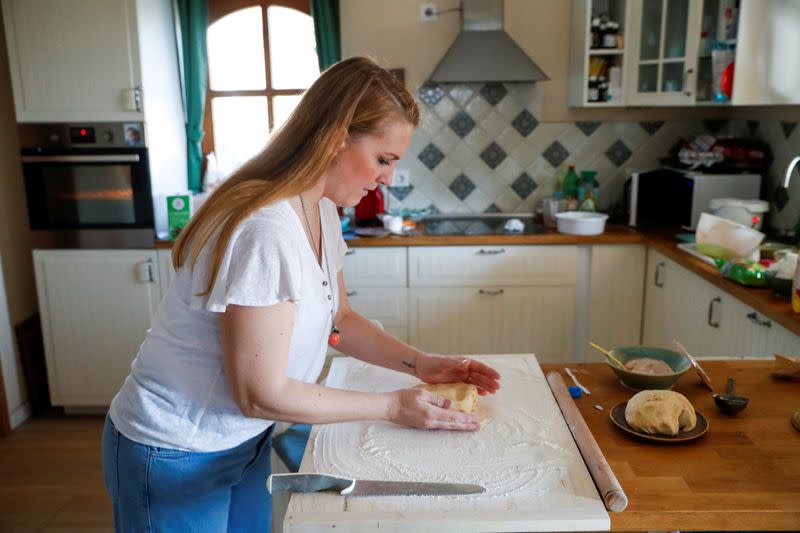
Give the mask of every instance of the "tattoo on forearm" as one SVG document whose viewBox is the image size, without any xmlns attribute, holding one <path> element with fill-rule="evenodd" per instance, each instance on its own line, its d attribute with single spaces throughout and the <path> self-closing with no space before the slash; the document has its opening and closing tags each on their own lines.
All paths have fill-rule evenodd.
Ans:
<svg viewBox="0 0 800 533">
<path fill-rule="evenodd" d="M 414 375 L 417 375 L 416 366 L 414 363 L 407 361 L 402 361 L 402 364 L 409 369 L 413 371 Z"/>
</svg>

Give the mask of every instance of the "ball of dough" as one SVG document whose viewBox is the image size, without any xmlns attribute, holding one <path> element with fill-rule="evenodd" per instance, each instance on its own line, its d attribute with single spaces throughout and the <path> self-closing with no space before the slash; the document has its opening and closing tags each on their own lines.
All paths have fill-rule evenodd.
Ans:
<svg viewBox="0 0 800 533">
<path fill-rule="evenodd" d="M 636 373 L 648 375 L 665 375 L 674 374 L 675 372 L 668 364 L 663 361 L 656 359 L 644 357 L 642 358 L 631 359 L 625 363 L 625 367 L 630 371 Z"/>
<path fill-rule="evenodd" d="M 425 389 L 451 401 L 450 409 L 457 410 L 468 413 L 474 411 L 477 405 L 478 397 L 477 387 L 473 384 L 461 383 L 451 383 L 447 384 L 421 384 L 416 386 Z"/>
<path fill-rule="evenodd" d="M 625 419 L 630 426 L 645 433 L 675 436 L 681 431 L 689 431 L 695 428 L 696 422 L 696 412 L 689 400 L 681 394 L 670 390 L 645 390 L 636 394 L 628 401 L 625 411 Z"/>
</svg>

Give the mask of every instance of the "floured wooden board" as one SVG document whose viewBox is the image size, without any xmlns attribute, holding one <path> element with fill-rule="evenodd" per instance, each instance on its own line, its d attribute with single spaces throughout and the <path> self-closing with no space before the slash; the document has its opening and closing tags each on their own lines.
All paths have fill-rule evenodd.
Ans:
<svg viewBox="0 0 800 533">
<path fill-rule="evenodd" d="M 314 426 L 300 470 L 364 479 L 473 483 L 486 487 L 486 494 L 465 496 L 343 497 L 334 493 L 292 494 L 284 525 L 286 531 L 356 530 L 433 531 L 569 531 L 610 530 L 610 520 L 535 357 L 531 355 L 495 355 L 475 357 L 501 372 L 501 389 L 497 394 L 479 398 L 478 411 L 482 427 L 478 432 L 430 431 L 407 428 L 384 422 L 356 422 Z M 332 363 L 327 386 L 365 391 L 391 391 L 420 383 L 411 376 L 383 369 L 349 358 L 338 358 Z"/>
</svg>

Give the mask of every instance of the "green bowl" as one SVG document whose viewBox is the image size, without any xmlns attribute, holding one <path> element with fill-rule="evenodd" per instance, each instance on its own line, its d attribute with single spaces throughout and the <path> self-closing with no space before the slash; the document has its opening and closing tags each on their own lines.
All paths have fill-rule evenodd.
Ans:
<svg viewBox="0 0 800 533">
<path fill-rule="evenodd" d="M 674 373 L 662 375 L 645 375 L 621 369 L 607 356 L 603 355 L 604 360 L 618 376 L 622 384 L 629 388 L 638 390 L 671 389 L 674 384 L 680 377 L 684 373 L 691 368 L 691 363 L 685 356 L 678 352 L 663 348 L 639 346 L 635 347 L 624 347 L 612 349 L 611 353 L 624 364 L 633 359 L 645 357 L 660 360 L 666 363 L 673 369 Z"/>
</svg>

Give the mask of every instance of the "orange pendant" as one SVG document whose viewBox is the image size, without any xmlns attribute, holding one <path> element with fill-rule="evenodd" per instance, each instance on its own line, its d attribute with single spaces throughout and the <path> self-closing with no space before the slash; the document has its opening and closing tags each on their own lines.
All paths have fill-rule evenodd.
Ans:
<svg viewBox="0 0 800 533">
<path fill-rule="evenodd" d="M 338 329 L 335 328 L 334 327 L 329 335 L 328 342 L 329 346 L 334 347 L 338 345 L 340 341 L 340 334 Z"/>
</svg>

